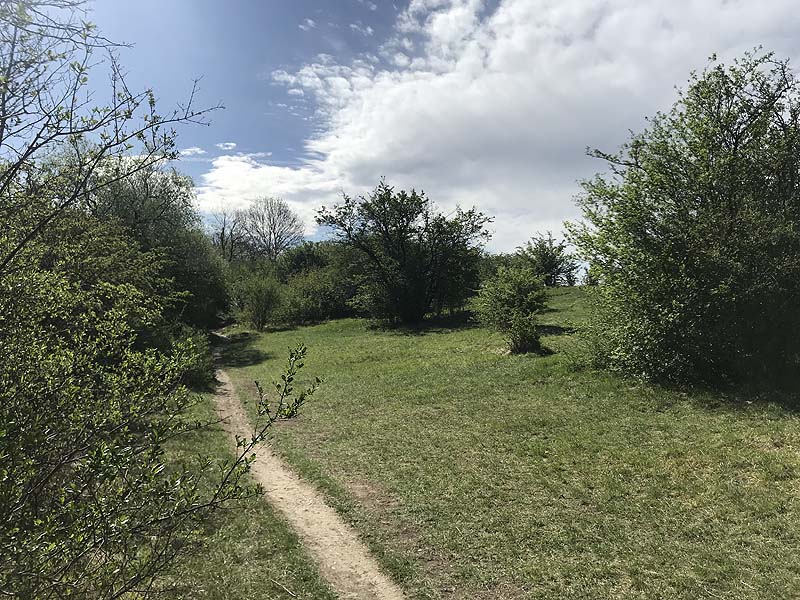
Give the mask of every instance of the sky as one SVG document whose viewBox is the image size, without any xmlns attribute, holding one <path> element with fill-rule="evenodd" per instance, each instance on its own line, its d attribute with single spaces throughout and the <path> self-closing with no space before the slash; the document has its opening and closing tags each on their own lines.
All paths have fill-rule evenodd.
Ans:
<svg viewBox="0 0 800 600">
<path fill-rule="evenodd" d="M 444 213 L 474 206 L 493 217 L 491 250 L 509 252 L 540 231 L 562 232 L 564 221 L 580 218 L 574 199 L 582 181 L 605 169 L 602 163 L 585 155 L 587 147 L 613 151 L 646 125 L 646 117 L 670 108 L 693 70 L 702 71 L 713 53 L 726 62 L 759 45 L 783 58 L 800 59 L 800 15 L 794 0 L 177 0 L 97 0 L 91 4 L 90 18 L 110 40 L 132 44 L 119 52 L 133 87 L 153 87 L 164 110 L 187 98 L 194 79 L 200 79 L 197 106 L 225 105 L 211 115 L 209 126 L 184 126 L 178 131 L 179 169 L 194 178 L 198 208 L 203 214 L 245 206 L 262 195 L 283 198 L 302 216 L 311 240 L 326 236 L 313 222 L 317 207 L 336 203 L 342 193 L 367 194 L 383 176 L 395 188 L 423 190 Z"/>
</svg>

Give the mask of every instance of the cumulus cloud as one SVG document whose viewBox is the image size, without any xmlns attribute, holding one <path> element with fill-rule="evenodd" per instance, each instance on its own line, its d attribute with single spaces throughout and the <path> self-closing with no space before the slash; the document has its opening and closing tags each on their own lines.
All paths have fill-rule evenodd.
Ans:
<svg viewBox="0 0 800 600">
<path fill-rule="evenodd" d="M 791 0 L 765 0 L 756 4 L 742 0 L 616 0 L 593 4 L 580 0 L 502 0 L 493 11 L 480 0 L 413 0 L 398 16 L 392 33 L 371 55 L 343 64 L 328 56 L 291 71 L 276 71 L 272 79 L 290 89 L 302 90 L 316 105 L 317 134 L 306 142 L 305 151 L 315 158 L 297 167 L 276 166 L 254 158 L 220 157 L 203 177 L 198 191 L 203 207 L 222 201 L 247 203 L 259 194 L 282 195 L 308 217 L 319 204 L 334 202 L 340 188 L 354 194 L 369 190 L 383 174 L 393 186 L 422 189 L 443 209 L 475 205 L 495 218 L 494 249 L 512 249 L 538 230 L 561 230 L 561 221 L 578 216 L 572 198 L 580 190 L 577 181 L 604 167 L 583 154 L 587 146 L 613 150 L 628 137 L 628 130 L 645 127 L 644 117 L 669 107 L 676 98 L 674 86 L 684 84 L 691 69 L 702 69 L 712 52 L 727 60 L 760 43 L 786 58 L 800 55 L 800 14 Z"/>
<path fill-rule="evenodd" d="M 199 147 L 188 147 L 190 148 L 181 149 L 179 152 L 182 157 L 188 157 L 201 155 L 206 153 L 206 151 Z"/>
<path fill-rule="evenodd" d="M 236 148 L 237 144 L 233 142 L 221 142 L 223 143 L 219 143 L 215 144 L 216 147 L 222 150 L 228 151 Z"/>
</svg>

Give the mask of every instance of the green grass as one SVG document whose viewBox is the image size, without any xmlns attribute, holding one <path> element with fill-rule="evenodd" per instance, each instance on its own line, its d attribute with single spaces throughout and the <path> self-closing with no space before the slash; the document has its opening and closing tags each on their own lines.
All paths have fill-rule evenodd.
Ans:
<svg viewBox="0 0 800 600">
<path fill-rule="evenodd" d="M 328 494 L 332 503 L 359 531 L 388 570 L 416 598 L 783 598 L 800 596 L 800 433 L 797 414 L 777 402 L 750 402 L 733 394 L 685 393 L 642 384 L 589 370 L 574 370 L 570 356 L 580 337 L 570 329 L 581 324 L 585 309 L 582 289 L 557 291 L 545 319 L 545 344 L 555 352 L 547 356 L 509 356 L 499 336 L 480 328 L 435 328 L 413 332 L 370 330 L 363 321 L 345 320 L 294 330 L 238 338 L 225 357 L 240 396 L 253 406 L 253 379 L 268 383 L 282 370 L 287 347 L 301 341 L 310 346 L 305 376 L 324 375 L 326 382 L 297 421 L 276 427 L 273 440 L 287 460 Z"/>
<path fill-rule="evenodd" d="M 203 542 L 200 548 L 180 561 L 162 583 L 170 590 L 165 596 L 171 598 L 221 600 L 237 600 L 248 598 L 290 600 L 300 598 L 311 600 L 332 600 L 336 597 L 318 573 L 299 541 L 282 518 L 271 509 L 264 499 L 256 498 L 230 505 L 209 522 L 196 537 Z M 171 457 L 190 460 L 197 455 L 225 458 L 232 458 L 232 450 L 228 444 L 227 434 L 218 426 L 191 433 L 169 448 Z M 192 419 L 208 420 L 214 418 L 213 400 L 211 394 L 205 394 L 193 411 Z"/>
</svg>

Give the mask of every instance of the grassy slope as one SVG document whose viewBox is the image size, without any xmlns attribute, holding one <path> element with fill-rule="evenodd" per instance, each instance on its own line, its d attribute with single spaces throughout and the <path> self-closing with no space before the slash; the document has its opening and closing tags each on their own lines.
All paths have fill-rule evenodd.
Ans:
<svg viewBox="0 0 800 600">
<path fill-rule="evenodd" d="M 252 499 L 226 509 L 199 534 L 204 543 L 201 550 L 179 564 L 165 584 L 177 587 L 166 596 L 174 598 L 220 600 L 249 598 L 290 600 L 296 598 L 311 600 L 332 600 L 336 597 L 319 575 L 296 537 L 289 529 L 287 524 L 261 499 Z M 223 457 L 232 456 L 226 433 L 219 426 L 203 431 L 195 432 L 172 445 L 170 452 L 175 456 L 182 456 L 189 460 L 196 455 Z M 212 395 L 204 395 L 192 416 L 197 419 L 214 418 Z"/>
<path fill-rule="evenodd" d="M 395 577 L 419 598 L 588 598 L 714 598 L 795 597 L 800 594 L 798 522 L 800 518 L 800 434 L 797 416 L 778 405 L 736 402 L 706 394 L 681 394 L 591 371 L 573 372 L 567 356 L 576 338 L 559 328 L 584 317 L 582 290 L 556 291 L 545 344 L 557 351 L 548 357 L 503 355 L 501 338 L 482 329 L 432 330 L 415 334 L 368 330 L 362 321 L 349 320 L 244 339 L 228 354 L 229 369 L 242 399 L 253 400 L 253 378 L 268 383 L 281 369 L 287 346 L 301 340 L 309 346 L 308 375 L 324 375 L 327 381 L 299 421 L 276 429 L 275 442 L 288 461 L 330 494 L 333 503 L 360 531 Z"/>
</svg>

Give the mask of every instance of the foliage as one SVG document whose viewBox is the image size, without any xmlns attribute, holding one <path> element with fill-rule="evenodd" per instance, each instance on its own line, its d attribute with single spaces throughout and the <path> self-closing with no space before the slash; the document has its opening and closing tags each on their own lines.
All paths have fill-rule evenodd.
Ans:
<svg viewBox="0 0 800 600">
<path fill-rule="evenodd" d="M 756 376 L 797 369 L 800 352 L 800 312 L 796 309 L 800 290 L 800 201 L 796 184 L 800 175 L 800 97 L 797 82 L 786 61 L 778 61 L 770 54 L 750 52 L 731 66 L 712 64 L 704 73 L 692 75 L 688 89 L 668 113 L 655 115 L 646 131 L 634 136 L 618 155 L 593 152 L 610 163 L 613 175 L 585 182 L 580 202 L 586 222 L 572 227 L 574 240 L 602 283 L 597 290 L 594 325 L 597 360 L 627 373 L 678 382 Z"/>
<path fill-rule="evenodd" d="M 551 233 L 547 231 L 547 235 L 536 235 L 517 251 L 517 256 L 531 267 L 537 275 L 543 279 L 544 285 L 551 287 L 561 285 L 570 286 L 575 285 L 578 267 L 577 260 L 567 251 L 567 245 L 566 241 L 556 242 Z"/>
<path fill-rule="evenodd" d="M 247 455 L 275 416 L 265 413 L 252 440 L 243 441 L 235 461 L 197 460 L 173 464 L 165 460 L 163 443 L 205 425 L 185 418 L 194 401 L 182 384 L 208 366 L 207 343 L 195 332 L 186 332 L 166 352 L 153 349 L 147 341 L 169 326 L 162 316 L 170 300 L 170 282 L 161 277 L 161 258 L 155 252 L 143 252 L 118 227 L 73 211 L 65 214 L 17 257 L 17 263 L 30 265 L 0 278 L 0 352 L 11 359 L 0 362 L 0 490 L 0 592 L 27 598 L 112 598 L 130 590 L 147 589 L 153 578 L 173 560 L 192 531 L 222 503 L 256 493 L 242 479 L 249 465 Z M 294 413 L 314 390 L 296 392 L 287 388 L 283 404 Z M 302 366 L 295 354 L 289 365 L 292 378 Z"/>
<path fill-rule="evenodd" d="M 114 158 L 134 153 L 137 158 L 118 162 L 119 169 L 103 186 L 176 155 L 171 127 L 179 123 L 202 122 L 207 110 L 196 110 L 193 105 L 194 89 L 186 103 L 167 114 L 158 114 L 153 91 L 133 92 L 127 84 L 114 53 L 115 46 L 85 20 L 85 9 L 81 0 L 12 0 L 0 4 L 0 70 L 3 74 L 0 90 L 0 229 L 7 244 L 0 258 L 0 275 L 9 272 L 26 245 L 39 235 L 65 212 L 95 190 L 91 182 L 94 175 Z M 110 72 L 109 106 L 94 106 L 88 92 L 90 70 L 102 62 L 101 53 Z M 35 218 L 26 222 L 14 220 L 33 197 L 49 199 Z M 39 166 L 57 152 L 66 168 L 46 169 Z M 12 231 L 8 224 L 13 221 L 16 225 Z"/>
<path fill-rule="evenodd" d="M 505 336 L 509 349 L 513 353 L 521 353 L 540 350 L 541 346 L 537 329 L 537 315 L 545 309 L 546 293 L 538 274 L 530 267 L 519 266 L 505 267 L 500 266 L 496 275 L 483 283 L 473 303 L 473 308 L 480 322 L 499 331 Z"/>
<path fill-rule="evenodd" d="M 382 180 L 369 196 L 355 198 L 344 195 L 341 203 L 329 209 L 324 206 L 318 213 L 318 224 L 329 226 L 343 244 L 357 251 L 363 258 L 366 269 L 359 293 L 353 302 L 371 316 L 395 319 L 405 323 L 421 321 L 429 311 L 460 307 L 477 283 L 477 265 L 480 258 L 480 246 L 489 235 L 483 228 L 490 220 L 475 209 L 464 211 L 458 208 L 451 217 L 435 212 L 431 202 L 420 192 L 396 191 Z"/>
<path fill-rule="evenodd" d="M 353 312 L 348 303 L 347 287 L 343 283 L 338 274 L 331 268 L 319 268 L 305 271 L 292 277 L 286 284 L 282 317 L 285 322 L 295 324 L 320 322 L 328 319 L 348 316 Z"/>
<path fill-rule="evenodd" d="M 270 323 L 274 323 L 282 300 L 282 289 L 280 283 L 273 277 L 260 274 L 256 271 L 244 275 L 244 277 L 234 282 L 232 292 L 233 301 L 240 320 L 248 324 L 257 330 L 262 330 Z"/>
<path fill-rule="evenodd" d="M 186 325 L 180 325 L 177 332 L 174 336 L 174 343 L 188 348 L 188 360 L 184 366 L 181 383 L 191 389 L 196 390 L 207 390 L 212 388 L 216 381 L 214 374 L 215 369 L 211 346 L 208 333 L 194 327 Z"/>
<path fill-rule="evenodd" d="M 274 420 L 268 414 L 250 440 L 241 440 L 235 459 L 223 462 L 207 458 L 168 462 L 163 444 L 208 424 L 187 418 L 194 401 L 182 384 L 209 366 L 203 343 L 195 332 L 176 336 L 173 318 L 193 289 L 187 284 L 214 285 L 220 280 L 207 247 L 181 194 L 189 189 L 176 174 L 146 175 L 175 155 L 172 124 L 203 120 L 190 101 L 167 116 L 157 114 L 153 92 L 132 93 L 113 54 L 114 45 L 87 23 L 81 0 L 30 0 L 0 2 L 0 223 L 0 397 L 0 595 L 24 598 L 150 598 L 153 581 L 191 540 L 192 532 L 225 502 L 257 493 L 245 480 L 251 452 Z M 105 51 L 111 74 L 110 106 L 92 106 L 87 75 Z M 153 211 L 161 201 L 181 222 L 172 222 Z M 314 391 L 285 399 L 290 408 Z M 156 184 L 142 193 L 139 183 Z"/>
<path fill-rule="evenodd" d="M 95 192 L 87 196 L 83 203 L 89 213 L 103 220 L 113 220 L 121 224 L 144 250 L 160 249 L 165 257 L 163 274 L 174 281 L 176 291 L 185 292 L 173 308 L 177 319 L 194 326 L 211 327 L 217 324 L 219 316 L 227 307 L 228 298 L 224 262 L 200 228 L 200 220 L 194 208 L 195 195 L 191 178 L 157 165 L 149 165 L 119 180 L 116 175 L 130 159 L 119 158 L 105 165 L 93 178 Z"/>
</svg>

